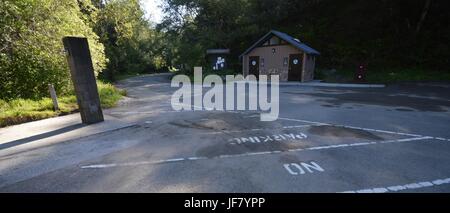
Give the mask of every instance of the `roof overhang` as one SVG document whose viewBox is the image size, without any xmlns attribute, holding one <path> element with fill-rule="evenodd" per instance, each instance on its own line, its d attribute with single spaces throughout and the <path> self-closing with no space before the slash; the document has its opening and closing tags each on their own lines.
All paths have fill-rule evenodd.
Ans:
<svg viewBox="0 0 450 213">
<path fill-rule="evenodd" d="M 296 48 L 308 54 L 316 55 L 320 55 L 320 53 L 316 50 L 303 43 L 299 40 L 287 34 L 278 31 L 272 30 L 266 34 L 256 42 L 249 48 L 243 53 L 238 57 L 241 58 L 245 55 L 249 53 L 254 49 L 258 47 L 264 43 L 268 38 L 269 40 L 271 36 L 276 36 L 290 44 Z"/>
</svg>

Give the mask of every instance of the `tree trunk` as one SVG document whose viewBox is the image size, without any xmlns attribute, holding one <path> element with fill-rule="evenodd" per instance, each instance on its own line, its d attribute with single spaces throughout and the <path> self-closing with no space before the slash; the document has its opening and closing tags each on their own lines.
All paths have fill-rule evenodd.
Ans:
<svg viewBox="0 0 450 213">
<path fill-rule="evenodd" d="M 420 31 L 422 27 L 428 13 L 431 3 L 432 0 L 426 0 L 425 3 L 424 7 L 422 11 L 421 16 L 417 24 L 416 30 L 415 33 L 416 35 L 419 34 Z"/>
</svg>

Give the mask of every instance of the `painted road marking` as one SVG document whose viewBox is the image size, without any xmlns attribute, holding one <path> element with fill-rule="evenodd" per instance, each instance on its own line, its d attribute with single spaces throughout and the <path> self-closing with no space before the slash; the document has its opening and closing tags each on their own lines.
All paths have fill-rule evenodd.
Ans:
<svg viewBox="0 0 450 213">
<path fill-rule="evenodd" d="M 259 155 L 274 154 L 289 152 L 311 151 L 320 150 L 333 149 L 349 147 L 365 146 L 369 145 L 382 144 L 387 142 L 392 143 L 402 143 L 414 141 L 419 141 L 428 139 L 432 139 L 432 137 L 420 137 L 416 138 L 402 139 L 393 140 L 378 142 L 370 142 L 358 143 L 344 144 L 332 145 L 316 146 L 305 148 L 291 149 L 271 151 L 259 152 L 251 152 L 239 154 L 229 155 L 221 155 L 214 157 L 206 158 L 208 157 L 195 157 L 179 158 L 163 160 L 149 161 L 145 161 L 126 163 L 101 164 L 81 166 L 82 169 L 96 169 L 116 167 L 133 166 L 146 165 L 161 164 L 178 162 L 191 161 L 214 159 L 233 158 Z"/>
<path fill-rule="evenodd" d="M 255 136 L 245 137 L 233 138 L 228 140 L 232 145 L 250 143 L 264 143 L 273 142 L 292 141 L 296 141 L 299 139 L 306 139 L 307 135 L 303 133 L 285 133 L 283 134 L 279 134 L 260 136 Z"/>
<path fill-rule="evenodd" d="M 406 133 L 393 131 L 382 130 L 370 128 L 365 128 L 346 125 L 339 125 L 321 122 L 312 121 L 300 119 L 287 118 L 279 117 L 278 119 L 282 120 L 293 121 L 308 123 L 318 125 L 323 125 L 341 127 L 353 129 L 369 131 L 376 132 L 391 134 L 395 134 L 399 135 L 415 137 L 431 137 L 434 139 L 445 141 L 449 141 L 450 142 L 449 138 L 436 137 L 432 136 L 428 136 L 417 134 Z M 166 113 L 170 113 L 189 112 L 193 112 L 191 111 L 186 111 L 180 110 L 182 111 L 168 110 L 170 111 L 150 112 L 113 112 L 109 114 L 152 114 L 159 113 L 157 114 Z M 234 113 L 245 115 L 247 115 L 246 118 L 252 117 L 253 115 L 248 116 L 248 112 L 240 111 L 223 111 L 221 112 Z M 214 110 L 210 108 L 200 107 L 195 105 L 191 105 L 194 109 L 205 109 L 209 111 L 210 111 Z M 183 104 L 178 104 L 177 105 L 184 106 L 188 106 L 190 105 Z"/>
<path fill-rule="evenodd" d="M 344 125 L 339 125 L 327 123 L 317 122 L 299 119 L 283 118 L 281 117 L 278 119 L 283 120 L 294 121 L 306 123 L 317 124 L 329 126 L 341 127 L 345 128 L 361 130 L 390 134 L 394 134 L 398 135 L 416 137 L 429 137 L 432 139 L 440 140 L 445 141 L 450 141 L 450 139 L 448 138 L 438 137 L 421 135 L 419 134 L 415 134 L 399 132 L 384 130 L 375 129 L 369 128 L 365 128 L 352 126 Z"/>
<path fill-rule="evenodd" d="M 450 178 L 446 178 L 444 179 L 440 179 L 429 181 L 425 181 L 421 182 L 411 183 L 403 185 L 398 185 L 386 187 L 373 188 L 356 190 L 352 191 L 345 191 L 341 193 L 381 193 L 392 192 L 396 192 L 413 189 L 417 189 L 429 187 L 437 186 L 445 184 L 450 184 Z"/>
<path fill-rule="evenodd" d="M 310 173 L 314 173 L 314 171 L 319 172 L 324 172 L 325 170 L 319 165 L 316 162 L 312 161 L 308 163 L 301 162 L 298 164 L 299 163 L 295 163 L 283 164 L 283 167 L 287 170 L 289 174 L 294 175 L 301 175 L 306 174 L 306 172 Z"/>
</svg>

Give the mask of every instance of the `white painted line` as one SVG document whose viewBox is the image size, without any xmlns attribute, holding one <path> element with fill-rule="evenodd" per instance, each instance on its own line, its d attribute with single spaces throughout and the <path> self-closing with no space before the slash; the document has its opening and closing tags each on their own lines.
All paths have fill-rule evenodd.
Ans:
<svg viewBox="0 0 450 213">
<path fill-rule="evenodd" d="M 174 162 L 183 161 L 186 159 L 184 158 L 175 158 L 177 159 L 173 159 L 165 160 L 165 162 Z"/>
<path fill-rule="evenodd" d="M 404 186 L 399 185 L 395 186 L 391 186 L 386 188 L 390 191 L 396 192 L 397 191 L 405 190 L 408 189 Z"/>
<path fill-rule="evenodd" d="M 379 144 L 382 144 L 387 142 L 392 143 L 401 143 L 428 139 L 431 137 L 421 137 L 417 138 L 401 139 L 378 142 L 369 142 L 348 144 L 328 145 L 311 147 L 307 148 L 302 148 L 282 150 L 267 151 L 261 152 L 252 152 L 239 154 L 227 155 L 222 155 L 215 157 L 208 158 L 206 157 L 195 157 L 179 158 L 163 160 L 151 161 L 143 161 L 139 162 L 123 163 L 103 164 L 93 165 L 81 166 L 82 169 L 98 169 L 115 167 L 132 166 L 146 165 L 159 164 L 179 162 L 188 161 L 193 161 L 211 159 L 233 158 L 240 157 L 253 156 L 257 155 L 276 154 L 287 152 L 293 152 L 308 151 L 321 150 L 343 148 L 347 147 L 363 146 Z M 437 185 L 439 183 L 432 183 Z"/>
<path fill-rule="evenodd" d="M 373 193 L 385 193 L 389 191 L 385 188 L 376 188 L 372 190 L 375 192 Z"/>
<path fill-rule="evenodd" d="M 440 179 L 429 181 L 418 182 L 414 183 L 410 183 L 403 185 L 397 185 L 393 186 L 383 187 L 369 189 L 365 189 L 350 191 L 345 191 L 340 193 L 378 193 L 395 192 L 407 190 L 412 189 L 419 189 L 423 188 L 436 186 L 446 184 L 450 184 L 450 178 L 445 178 L 447 179 Z"/>
<path fill-rule="evenodd" d="M 407 142 L 411 141 L 424 140 L 431 139 L 434 137 L 430 137 L 426 136 L 425 137 L 413 138 L 400 139 L 396 140 L 390 140 L 377 142 L 382 144 L 389 143 L 396 143 Z"/>
<path fill-rule="evenodd" d="M 118 165 L 116 164 L 100 164 L 96 165 L 82 166 L 80 167 L 83 169 L 95 169 L 104 168 L 115 167 Z"/>
<path fill-rule="evenodd" d="M 299 119 L 284 118 L 280 117 L 279 119 L 284 120 L 302 122 L 307 123 L 318 124 L 322 125 L 339 127 L 353 129 L 368 131 L 375 132 L 390 134 L 394 134 L 398 135 L 416 137 L 429 137 L 426 139 L 433 139 L 445 141 L 450 141 L 450 139 L 448 138 L 439 137 L 427 136 L 424 135 L 407 133 L 399 132 L 384 130 L 375 129 L 369 128 L 365 128 L 352 126 L 344 125 L 338 125 L 327 123 L 317 122 Z"/>
<path fill-rule="evenodd" d="M 193 161 L 198 160 L 204 160 L 209 158 L 203 157 L 190 157 L 186 159 Z"/>
<path fill-rule="evenodd" d="M 104 164 L 90 165 L 86 166 L 82 166 L 79 168 L 86 169 L 99 169 L 104 168 L 119 167 L 132 166 L 149 165 L 156 164 L 169 163 L 178 162 L 182 161 L 189 160 L 188 158 L 177 158 L 175 159 L 160 160 L 152 161 L 142 161 L 138 162 L 122 163 Z M 200 159 L 195 159 L 197 160 L 201 159 L 199 158 Z"/>
<path fill-rule="evenodd" d="M 390 134 L 395 134 L 404 136 L 419 137 L 432 137 L 433 139 L 450 141 L 450 139 L 439 137 L 427 136 L 416 134 L 407 133 L 391 131 L 375 129 L 358 127 L 345 125 L 338 125 L 327 123 L 311 121 L 300 119 L 296 119 L 279 117 L 278 119 L 283 120 L 294 121 L 307 123 L 319 125 L 323 125 L 339 127 L 354 129 L 383 133 Z M 244 114 L 247 112 L 239 111 L 224 111 L 222 112 L 235 113 Z M 192 105 L 191 106 L 191 107 L 204 110 L 203 109 L 203 108 L 198 106 Z M 260 115 L 254 115 L 250 116 L 244 116 L 247 118 L 255 116 L 257 117 Z M 208 108 L 204 108 L 204 109 L 212 111 L 214 109 Z M 169 112 L 182 112 L 184 111 L 166 111 Z M 177 105 L 184 106 L 188 106 L 190 105 L 178 104 Z M 190 111 L 186 111 L 184 112 L 189 112 Z"/>
<path fill-rule="evenodd" d="M 360 142 L 362 143 L 357 143 L 349 144 L 349 146 L 359 146 L 370 145 L 370 142 Z"/>
<path fill-rule="evenodd" d="M 271 153 L 273 152 L 268 151 L 264 152 L 257 152 L 247 153 L 247 156 L 256 155 L 273 154 Z"/>
<path fill-rule="evenodd" d="M 294 121 L 308 123 L 315 124 L 326 125 L 330 125 L 330 124 L 319 122 L 310 121 L 298 119 L 285 118 L 280 117 L 277 119 L 292 121 Z"/>
</svg>

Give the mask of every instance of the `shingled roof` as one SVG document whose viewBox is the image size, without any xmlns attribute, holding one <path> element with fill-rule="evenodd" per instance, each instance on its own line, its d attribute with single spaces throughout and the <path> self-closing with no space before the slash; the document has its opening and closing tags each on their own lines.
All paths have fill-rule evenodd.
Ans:
<svg viewBox="0 0 450 213">
<path fill-rule="evenodd" d="M 320 53 L 299 40 L 285 33 L 273 30 L 272 30 L 255 43 L 243 53 L 239 56 L 241 57 L 247 54 L 251 51 L 257 47 L 261 45 L 268 39 L 272 36 L 274 35 L 287 42 L 302 51 L 308 54 L 320 55 Z"/>
</svg>

